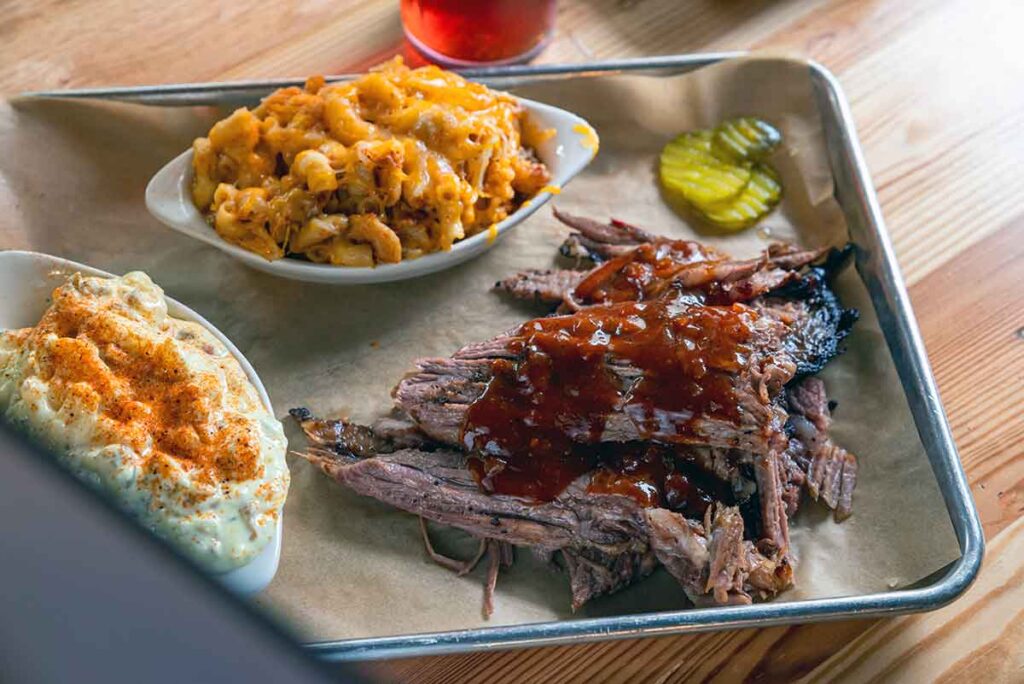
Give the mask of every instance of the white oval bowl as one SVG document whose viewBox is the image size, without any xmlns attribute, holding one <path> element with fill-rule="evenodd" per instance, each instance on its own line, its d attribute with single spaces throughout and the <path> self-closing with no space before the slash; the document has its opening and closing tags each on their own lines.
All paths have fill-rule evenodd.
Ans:
<svg viewBox="0 0 1024 684">
<path fill-rule="evenodd" d="M 425 275 L 455 266 L 483 253 L 507 232 L 534 213 L 550 199 L 551 192 L 541 192 L 496 226 L 496 235 L 487 230 L 455 243 L 450 251 L 433 253 L 395 264 L 382 264 L 375 267 L 348 267 L 313 263 L 288 257 L 271 261 L 222 239 L 206 221 L 191 199 L 192 153 L 191 148 L 167 164 L 152 178 L 146 189 L 146 205 L 152 215 L 167 226 L 220 249 L 253 268 L 290 279 L 331 284 L 363 284 L 396 281 Z M 555 135 L 542 143 L 536 151 L 551 173 L 550 185 L 561 189 L 593 159 L 597 151 L 597 136 L 588 122 L 576 115 L 552 106 L 520 98 L 532 124 L 544 129 L 555 129 Z"/>
<path fill-rule="evenodd" d="M 36 326 L 48 307 L 52 291 L 66 281 L 67 277 L 78 271 L 90 276 L 113 277 L 110 273 L 50 255 L 24 251 L 1 251 L 0 256 L 0 330 Z M 260 591 L 268 585 L 276 573 L 280 556 L 283 518 L 279 515 L 275 532 L 270 542 L 255 558 L 243 566 L 227 572 L 212 574 L 232 590 L 243 595 L 250 595 Z M 219 340 L 239 363 L 246 376 L 255 388 L 265 408 L 274 416 L 268 394 L 252 366 L 227 337 L 197 313 L 167 296 L 168 313 L 173 317 L 197 323 L 205 328 Z"/>
</svg>

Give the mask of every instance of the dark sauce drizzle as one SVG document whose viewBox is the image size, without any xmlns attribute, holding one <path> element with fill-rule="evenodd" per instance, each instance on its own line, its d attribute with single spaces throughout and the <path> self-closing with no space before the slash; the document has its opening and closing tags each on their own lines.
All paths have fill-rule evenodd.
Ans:
<svg viewBox="0 0 1024 684">
<path fill-rule="evenodd" d="M 590 307 L 576 314 L 528 321 L 518 329 L 510 346 L 517 358 L 494 361 L 492 378 L 483 395 L 469 407 L 463 434 L 464 444 L 475 456 L 469 465 L 485 491 L 549 501 L 580 475 L 594 471 L 589 491 L 627 494 L 646 506 L 663 505 L 699 518 L 714 495 L 714 484 L 687 461 L 683 445 L 696 441 L 695 423 L 703 417 L 738 422 L 739 412 L 733 388 L 733 376 L 749 364 L 749 342 L 758 313 L 745 305 L 700 306 L 670 299 L 626 302 Z M 628 422 L 625 441 L 638 438 L 646 442 L 610 443 L 602 440 L 606 430 L 621 429 L 608 423 L 609 415 Z"/>
<path fill-rule="evenodd" d="M 575 289 L 573 295 L 578 302 L 587 304 L 644 301 L 658 297 L 675 276 L 684 270 L 697 268 L 706 269 L 725 259 L 725 255 L 714 249 L 692 241 L 662 239 L 641 245 L 608 261 L 588 275 Z"/>
</svg>

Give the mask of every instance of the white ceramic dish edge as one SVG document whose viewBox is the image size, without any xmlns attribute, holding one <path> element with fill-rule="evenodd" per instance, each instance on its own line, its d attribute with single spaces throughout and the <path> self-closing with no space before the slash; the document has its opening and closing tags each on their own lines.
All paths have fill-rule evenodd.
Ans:
<svg viewBox="0 0 1024 684">
<path fill-rule="evenodd" d="M 94 276 L 111 277 L 110 273 L 61 258 L 39 253 L 24 251 L 0 251 L 0 330 L 32 326 L 37 323 L 48 306 L 52 290 L 64 282 L 68 275 L 78 272 Z M 230 589 L 242 595 L 255 594 L 267 586 L 275 575 L 279 562 L 282 538 L 282 521 L 279 515 L 276 531 L 270 542 L 252 561 L 241 567 L 231 571 L 214 575 Z M 167 297 L 168 313 L 174 317 L 198 323 L 211 332 L 238 361 L 247 377 L 256 389 L 264 406 L 274 415 L 267 392 L 252 366 L 228 338 L 200 315 L 176 301 Z"/>
<path fill-rule="evenodd" d="M 191 148 L 169 162 L 152 178 L 146 189 L 146 207 L 152 215 L 170 228 L 218 248 L 253 268 L 286 278 L 311 282 L 345 285 L 389 282 L 422 276 L 455 266 L 483 253 L 500 240 L 503 235 L 534 213 L 551 198 L 552 192 L 541 192 L 496 226 L 496 231 L 484 231 L 456 243 L 450 251 L 433 253 L 413 260 L 367 268 L 340 267 L 287 258 L 271 261 L 222 239 L 207 222 L 191 201 L 192 153 Z M 542 128 L 553 128 L 556 134 L 538 147 L 538 156 L 551 170 L 551 186 L 561 188 L 587 166 L 597 153 L 597 136 L 590 124 L 579 116 L 552 106 L 520 98 L 532 123 Z"/>
</svg>

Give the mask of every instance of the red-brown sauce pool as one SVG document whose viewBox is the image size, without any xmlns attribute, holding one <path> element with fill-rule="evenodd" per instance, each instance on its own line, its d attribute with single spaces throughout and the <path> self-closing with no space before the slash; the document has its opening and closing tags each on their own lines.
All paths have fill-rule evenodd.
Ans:
<svg viewBox="0 0 1024 684">
<path fill-rule="evenodd" d="M 696 515 L 707 495 L 676 446 L 698 441 L 694 422 L 707 418 L 735 422 L 740 418 L 732 380 L 749 362 L 749 342 L 758 313 L 745 305 L 703 306 L 668 300 L 595 305 L 573 315 L 531 320 L 519 328 L 510 346 L 517 358 L 495 361 L 491 380 L 483 395 L 469 407 L 463 434 L 464 443 L 476 456 L 470 465 L 484 490 L 520 496 L 542 501 L 552 500 L 580 475 L 595 470 L 590 490 L 629 494 L 645 505 L 667 505 L 672 502 Z M 604 433 L 624 427 L 609 425 L 608 416 L 627 423 L 622 441 L 646 440 L 624 445 Z"/>
</svg>

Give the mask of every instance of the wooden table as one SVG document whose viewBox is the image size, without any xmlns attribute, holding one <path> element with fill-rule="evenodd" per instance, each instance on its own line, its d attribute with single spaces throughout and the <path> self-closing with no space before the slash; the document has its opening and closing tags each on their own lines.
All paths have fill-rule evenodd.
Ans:
<svg viewBox="0 0 1024 684">
<path fill-rule="evenodd" d="M 1022 681 L 1024 670 L 1024 280 L 1024 3 L 1008 0 L 562 0 L 556 38 L 540 61 L 565 62 L 628 56 L 744 48 L 809 56 L 837 73 L 852 103 L 861 139 L 984 524 L 989 549 L 980 578 L 961 600 L 934 613 L 881 621 L 857 621 L 386 662 L 368 668 L 375 675 L 411 681 L 722 680 L 852 679 Z M 33 88 L 150 83 L 329 73 L 366 66 L 403 48 L 396 1 L 156 1 L 97 0 L 90 2 L 4 2 L 0 38 L 0 93 Z"/>
</svg>

